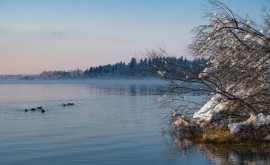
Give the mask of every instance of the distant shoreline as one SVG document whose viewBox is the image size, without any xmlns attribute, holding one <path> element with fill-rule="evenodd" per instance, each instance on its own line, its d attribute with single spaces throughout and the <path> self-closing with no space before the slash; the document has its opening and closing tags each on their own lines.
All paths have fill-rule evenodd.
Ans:
<svg viewBox="0 0 270 165">
<path fill-rule="evenodd" d="M 163 80 L 158 78 L 136 78 L 138 79 L 132 78 L 127 79 L 121 78 L 110 78 L 112 79 L 104 78 L 97 78 L 91 79 L 87 78 L 89 79 L 40 79 L 26 80 L 6 79 L 1 79 L 0 81 L 0 85 L 3 84 L 94 84 L 107 85 L 105 84 L 112 85 L 118 85 L 116 84 L 123 85 L 127 85 L 131 84 L 142 85 L 147 84 L 165 85 L 168 83 Z"/>
</svg>

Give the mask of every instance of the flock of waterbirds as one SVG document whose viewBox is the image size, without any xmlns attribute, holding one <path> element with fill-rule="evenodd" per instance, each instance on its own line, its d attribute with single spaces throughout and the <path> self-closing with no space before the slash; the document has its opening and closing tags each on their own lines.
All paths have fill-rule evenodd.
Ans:
<svg viewBox="0 0 270 165">
<path fill-rule="evenodd" d="M 38 110 L 42 113 L 45 113 L 45 111 L 42 106 L 38 106 L 35 108 L 30 108 L 31 111 L 35 111 Z M 64 107 L 68 106 L 72 106 L 75 104 L 73 103 L 63 103 L 62 106 Z M 28 112 L 28 109 L 25 109 L 24 112 Z"/>
</svg>

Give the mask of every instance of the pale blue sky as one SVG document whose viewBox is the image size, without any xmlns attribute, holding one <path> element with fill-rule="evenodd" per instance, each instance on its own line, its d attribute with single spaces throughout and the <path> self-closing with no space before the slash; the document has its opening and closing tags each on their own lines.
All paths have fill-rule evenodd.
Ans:
<svg viewBox="0 0 270 165">
<path fill-rule="evenodd" d="M 202 4 L 207 4 L 207 0 L 101 0 L 0 0 L 0 74 L 16 74 L 20 73 L 31 74 L 39 73 L 44 70 L 67 70 L 79 68 L 84 69 L 94 66 L 122 61 L 127 62 L 134 56 L 141 57 L 141 53 L 148 49 L 163 45 L 171 55 L 178 56 L 186 56 L 190 58 L 186 47 L 191 41 L 192 35 L 190 32 L 192 28 L 206 21 L 202 19 L 202 10 L 206 9 Z M 224 0 L 225 3 L 240 14 L 246 12 L 256 19 L 262 14 L 260 11 L 263 6 L 270 6 L 270 0 Z"/>
</svg>

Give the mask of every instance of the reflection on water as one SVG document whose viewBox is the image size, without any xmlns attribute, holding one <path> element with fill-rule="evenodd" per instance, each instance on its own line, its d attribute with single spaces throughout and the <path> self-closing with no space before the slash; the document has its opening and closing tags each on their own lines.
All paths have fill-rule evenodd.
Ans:
<svg viewBox="0 0 270 165">
<path fill-rule="evenodd" d="M 98 92 L 101 94 L 112 95 L 129 95 L 133 96 L 142 95 L 156 95 L 164 93 L 164 92 L 166 89 L 167 88 L 166 85 L 94 85 L 96 86 L 91 85 L 90 87 L 89 85 L 89 90 L 93 91 Z"/>
<path fill-rule="evenodd" d="M 34 83 L 30 81 L 30 84 L 25 84 L 21 83 L 15 84 L 3 84 L 3 82 L 0 82 L 1 87 L 0 88 L 0 101 L 33 101 L 38 100 L 42 101 L 46 100 L 69 99 L 89 98 L 90 97 L 92 98 L 106 96 L 142 96 L 157 95 L 163 93 L 167 88 L 165 84 L 113 84 L 115 83 L 109 84 L 101 84 L 97 82 L 96 84 L 83 83 L 79 84 L 73 84 L 67 83 L 63 84 L 59 83 L 53 84 L 46 84 L 38 82 L 35 84 L 31 84 Z"/>
<path fill-rule="evenodd" d="M 190 152 L 196 153 L 197 152 L 203 152 L 206 158 L 212 162 L 212 163 L 217 164 L 223 165 L 226 164 L 249 164 L 256 165 L 254 164 L 262 165 L 266 165 L 270 164 L 270 148 L 264 148 L 260 146 L 250 145 L 243 145 L 221 144 L 212 144 L 198 143 L 192 140 L 188 139 L 182 139 L 174 137 L 173 140 L 174 141 L 183 157 L 187 154 L 190 154 Z"/>
</svg>

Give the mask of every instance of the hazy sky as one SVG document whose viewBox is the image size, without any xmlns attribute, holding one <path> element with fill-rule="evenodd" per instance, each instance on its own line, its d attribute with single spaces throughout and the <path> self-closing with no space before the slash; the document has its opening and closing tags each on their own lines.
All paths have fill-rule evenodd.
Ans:
<svg viewBox="0 0 270 165">
<path fill-rule="evenodd" d="M 203 4 L 207 4 L 207 0 L 0 0 L 0 74 L 16 74 L 20 73 L 29 74 L 37 74 L 44 70 L 67 70 L 79 68 L 84 69 L 94 66 L 118 62 L 121 61 L 128 62 L 132 56 L 141 57 L 141 53 L 147 49 L 154 48 L 160 45 L 164 46 L 171 55 L 178 56 L 186 56 L 189 58 L 186 47 L 191 41 L 192 35 L 190 32 L 192 28 L 206 21 L 202 17 L 202 10 L 206 9 Z M 270 0 L 224 0 L 224 2 L 234 10 L 240 13 L 248 12 L 255 19 L 262 14 L 260 11 L 263 6 L 270 6 Z"/>
</svg>

